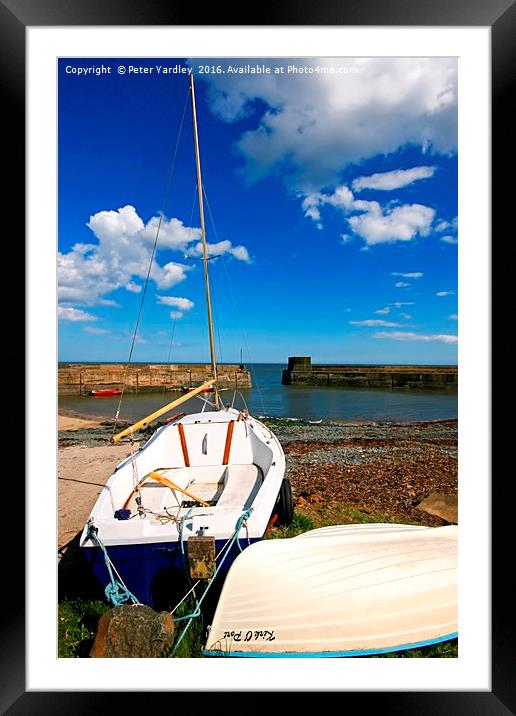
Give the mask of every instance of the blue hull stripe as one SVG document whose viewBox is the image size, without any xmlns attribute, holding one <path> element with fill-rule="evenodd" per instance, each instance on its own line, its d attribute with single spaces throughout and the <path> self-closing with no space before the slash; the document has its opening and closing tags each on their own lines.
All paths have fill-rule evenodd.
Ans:
<svg viewBox="0 0 516 716">
<path fill-rule="evenodd" d="M 175 586 L 183 584 L 185 574 L 179 541 L 165 543 L 136 543 L 125 545 L 111 545 L 106 548 L 109 556 L 127 587 L 142 603 L 154 607 L 156 597 L 160 591 L 166 596 Z M 104 588 L 110 581 L 102 550 L 98 547 L 88 547 L 83 550 L 83 555 L 93 571 L 100 586 Z M 235 543 L 231 549 L 220 571 L 224 575 L 240 553 Z M 217 540 L 215 544 L 216 554 L 226 545 L 226 540 Z M 239 542 L 242 549 L 248 547 L 248 538 L 240 538 Z M 158 587 L 154 582 L 161 576 L 167 586 Z M 257 542 L 258 538 L 250 538 L 249 543 Z M 187 552 L 187 540 L 185 540 L 185 552 Z"/>
<path fill-rule="evenodd" d="M 290 652 L 274 653 L 252 652 L 224 652 L 220 650 L 201 650 L 204 656 L 250 658 L 335 658 L 361 656 L 367 656 L 403 650 L 428 646 L 453 639 L 458 638 L 458 631 L 444 636 L 429 640 L 380 649 L 362 650 L 346 651 L 299 653 Z"/>
</svg>

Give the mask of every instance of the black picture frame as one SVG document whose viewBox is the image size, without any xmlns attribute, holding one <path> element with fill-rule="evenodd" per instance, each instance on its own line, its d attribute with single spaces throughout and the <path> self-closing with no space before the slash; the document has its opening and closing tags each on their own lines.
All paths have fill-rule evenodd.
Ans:
<svg viewBox="0 0 516 716">
<path fill-rule="evenodd" d="M 502 222 L 507 207 L 512 205 L 512 182 L 502 180 L 502 168 L 511 165 L 512 115 L 506 106 L 511 79 L 514 75 L 514 49 L 516 34 L 516 9 L 512 0 L 432 0 L 363 0 L 359 3 L 334 0 L 316 3 L 299 0 L 284 0 L 273 6 L 254 4 L 248 17 L 245 4 L 229 2 L 206 4 L 200 24 L 198 7 L 163 0 L 28 0 L 0 0 L 0 64 L 5 146 L 12 156 L 7 202 L 19 220 L 16 229 L 20 233 L 19 218 L 25 215 L 24 197 L 25 193 L 24 158 L 25 134 L 25 32 L 27 27 L 47 26 L 210 25 L 251 25 L 434 26 L 482 26 L 492 28 L 492 135 L 493 139 L 492 188 L 493 236 L 498 221 Z M 516 713 L 515 681 L 515 637 L 513 600 L 505 578 L 512 556 L 502 502 L 502 488 L 493 479 L 492 514 L 503 516 L 494 525 L 492 540 L 492 691 L 418 692 L 368 692 L 366 704 L 371 709 L 374 700 L 382 712 L 433 714 L 499 714 Z M 8 543 L 4 551 L 4 568 L 8 577 L 2 594 L 6 600 L 0 652 L 0 710 L 13 716 L 44 713 L 61 714 L 103 713 L 107 706 L 119 711 L 119 694 L 108 692 L 25 692 L 25 612 L 22 586 L 24 582 L 23 545 L 17 537 L 16 548 Z M 131 710 L 158 707 L 156 697 L 167 697 L 169 707 L 176 707 L 179 694 L 153 693 L 151 703 L 149 694 L 131 692 Z M 499 282 L 509 281 L 508 266 L 497 265 L 493 251 L 494 267 L 499 268 Z M 500 425 L 491 447 L 504 445 Z M 350 696 L 355 701 L 356 691 L 345 694 L 345 708 L 350 709 Z M 497 311 L 493 310 L 493 328 L 500 319 Z M 201 694 L 207 708 L 209 694 Z M 363 705 L 364 694 L 360 692 L 359 697 Z M 493 300 L 493 309 L 500 305 Z"/>
</svg>

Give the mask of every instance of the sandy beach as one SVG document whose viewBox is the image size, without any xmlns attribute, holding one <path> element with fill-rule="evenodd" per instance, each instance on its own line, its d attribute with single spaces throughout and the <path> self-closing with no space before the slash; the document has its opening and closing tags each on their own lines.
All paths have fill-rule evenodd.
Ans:
<svg viewBox="0 0 516 716">
<path fill-rule="evenodd" d="M 287 463 L 286 474 L 291 481 L 296 510 L 309 516 L 316 523 L 339 523 L 368 520 L 409 522 L 436 526 L 443 523 L 442 519 L 419 510 L 417 505 L 430 493 L 457 495 L 457 420 L 403 423 L 329 424 L 312 425 L 275 420 L 272 426 L 284 449 Z M 117 464 L 130 454 L 130 444 L 114 445 L 110 442 L 113 427 L 99 419 L 65 415 L 59 415 L 58 485 L 58 541 L 60 549 L 72 540 L 82 528 L 103 486 Z"/>
<path fill-rule="evenodd" d="M 100 425 L 102 421 L 102 418 L 85 418 L 62 414 L 58 414 L 58 431 L 74 431 L 82 429 L 96 427 Z"/>
<path fill-rule="evenodd" d="M 82 528 L 87 519 L 99 493 L 116 466 L 120 462 L 130 454 L 130 447 L 126 445 L 109 445 L 98 447 L 89 447 L 81 445 L 60 448 L 58 455 L 58 548 L 60 549 L 70 541 Z"/>
</svg>

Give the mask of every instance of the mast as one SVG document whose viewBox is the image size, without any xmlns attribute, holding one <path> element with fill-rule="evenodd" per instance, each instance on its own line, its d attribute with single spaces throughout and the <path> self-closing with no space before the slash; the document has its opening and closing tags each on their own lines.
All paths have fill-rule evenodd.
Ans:
<svg viewBox="0 0 516 716">
<path fill-rule="evenodd" d="M 193 124 L 195 149 L 199 206 L 203 255 L 206 297 L 207 302 L 208 322 L 210 349 L 211 364 L 214 381 L 214 393 L 216 409 L 220 409 L 217 381 L 217 370 L 213 326 L 211 302 L 208 269 L 208 260 L 206 238 L 201 169 L 195 98 L 193 71 L 190 71 L 190 85 L 192 102 Z"/>
</svg>

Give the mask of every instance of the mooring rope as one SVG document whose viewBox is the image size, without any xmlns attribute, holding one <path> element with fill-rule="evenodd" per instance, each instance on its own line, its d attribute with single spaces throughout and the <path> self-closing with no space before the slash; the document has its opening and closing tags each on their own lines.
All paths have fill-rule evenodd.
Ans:
<svg viewBox="0 0 516 716">
<path fill-rule="evenodd" d="M 205 590 L 198 600 L 194 593 L 196 604 L 194 611 L 190 614 L 185 616 L 175 618 L 174 622 L 180 622 L 187 621 L 186 626 L 174 646 L 172 654 L 174 654 L 179 646 L 192 622 L 193 619 L 201 615 L 201 605 L 218 574 L 235 541 L 237 541 L 241 529 L 243 525 L 250 516 L 253 510 L 252 506 L 249 510 L 244 511 L 237 521 L 233 535 L 221 551 L 221 553 L 226 550 L 221 559 L 214 573 L 208 582 Z M 238 545 L 241 551 L 240 545 Z"/>
<path fill-rule="evenodd" d="M 94 526 L 91 520 L 89 526 L 88 537 L 100 547 L 104 555 L 105 564 L 109 574 L 110 580 L 104 591 L 107 599 L 112 603 L 114 607 L 120 606 L 126 603 L 130 600 L 135 604 L 140 604 L 139 600 L 132 594 L 123 581 L 111 560 L 104 545 L 98 536 L 98 529 Z M 118 579 L 114 578 L 113 570 L 116 574 Z"/>
</svg>

